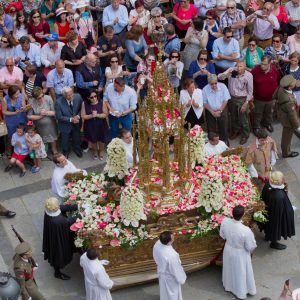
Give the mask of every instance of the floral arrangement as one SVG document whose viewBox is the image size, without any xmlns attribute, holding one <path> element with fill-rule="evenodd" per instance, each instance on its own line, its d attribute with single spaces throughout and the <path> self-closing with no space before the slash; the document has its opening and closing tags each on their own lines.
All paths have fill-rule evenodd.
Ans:
<svg viewBox="0 0 300 300">
<path fill-rule="evenodd" d="M 191 142 L 191 160 L 194 168 L 196 164 L 200 164 L 203 163 L 205 155 L 204 155 L 205 135 L 203 130 L 199 125 L 195 125 L 190 131 L 189 133 L 189 137 Z"/>
<path fill-rule="evenodd" d="M 166 120 L 165 125 L 168 130 L 171 131 L 177 128 L 178 126 L 178 118 L 180 118 L 180 112 L 176 109 L 173 110 L 173 116 L 170 110 L 167 110 L 165 116 Z M 162 131 L 163 121 L 160 117 L 158 112 L 156 110 L 154 113 L 154 118 L 153 123 L 154 127 L 154 131 Z"/>
<path fill-rule="evenodd" d="M 129 165 L 126 157 L 126 153 L 122 140 L 118 138 L 115 138 L 108 144 L 107 149 L 107 163 L 104 169 L 104 171 L 108 176 L 109 177 L 116 177 L 121 180 L 124 176 L 128 174 Z"/>
<path fill-rule="evenodd" d="M 265 210 L 260 210 L 262 211 L 258 211 L 253 214 L 253 217 L 254 221 L 258 222 L 259 223 L 264 223 L 268 222 L 267 215 L 267 211 Z"/>
</svg>

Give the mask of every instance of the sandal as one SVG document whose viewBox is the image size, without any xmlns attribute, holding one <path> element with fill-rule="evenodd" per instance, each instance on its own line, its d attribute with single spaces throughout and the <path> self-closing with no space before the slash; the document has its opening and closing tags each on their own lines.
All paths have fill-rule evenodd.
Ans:
<svg viewBox="0 0 300 300">
<path fill-rule="evenodd" d="M 94 160 L 98 160 L 98 156 L 96 155 L 94 155 L 93 158 Z"/>
</svg>

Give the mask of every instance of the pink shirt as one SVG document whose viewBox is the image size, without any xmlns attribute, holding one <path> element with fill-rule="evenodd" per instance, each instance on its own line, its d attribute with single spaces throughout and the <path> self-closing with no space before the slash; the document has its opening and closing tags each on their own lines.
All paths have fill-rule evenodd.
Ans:
<svg viewBox="0 0 300 300">
<path fill-rule="evenodd" d="M 192 18 L 197 16 L 197 10 L 194 4 L 190 4 L 189 8 L 187 10 L 183 10 L 181 4 L 178 8 L 179 3 L 174 6 L 173 12 L 175 12 L 176 16 L 182 20 L 191 20 Z M 179 29 L 186 31 L 191 25 L 191 23 L 185 24 L 179 23 L 181 22 L 176 21 L 176 27 Z"/>
<path fill-rule="evenodd" d="M 23 74 L 22 70 L 18 67 L 14 66 L 13 71 L 12 73 L 8 72 L 8 70 L 6 66 L 0 69 L 0 82 L 3 83 L 6 81 L 9 84 L 13 84 L 17 80 L 23 81 Z M 7 89 L 6 89 L 4 91 L 7 95 Z"/>
</svg>

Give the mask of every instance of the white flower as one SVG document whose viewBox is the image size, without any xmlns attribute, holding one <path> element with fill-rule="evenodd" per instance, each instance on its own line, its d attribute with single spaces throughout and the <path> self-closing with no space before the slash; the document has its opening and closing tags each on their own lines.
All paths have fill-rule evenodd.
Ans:
<svg viewBox="0 0 300 300">
<path fill-rule="evenodd" d="M 203 130 L 199 125 L 195 125 L 190 131 L 189 137 L 191 142 L 191 146 L 190 151 L 191 155 L 191 159 L 193 166 L 197 163 L 201 163 L 204 161 L 205 157 L 204 153 L 205 137 Z"/>
</svg>

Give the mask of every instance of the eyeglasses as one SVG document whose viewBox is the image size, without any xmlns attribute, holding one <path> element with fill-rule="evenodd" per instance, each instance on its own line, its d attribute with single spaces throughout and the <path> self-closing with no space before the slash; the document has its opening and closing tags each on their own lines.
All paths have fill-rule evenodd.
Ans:
<svg viewBox="0 0 300 300">
<path fill-rule="evenodd" d="M 265 10 L 269 12 L 272 10 L 264 7 L 263 10 Z"/>
<path fill-rule="evenodd" d="M 171 58 L 179 58 L 179 56 L 173 56 L 172 54 Z"/>
<path fill-rule="evenodd" d="M 228 39 L 233 37 L 233 35 L 229 36 L 225 36 L 227 39 L 228 37 Z"/>
<path fill-rule="evenodd" d="M 96 99 L 97 97 L 97 95 L 93 95 L 93 96 L 88 97 L 91 99 Z"/>
<path fill-rule="evenodd" d="M 158 15 L 156 16 L 152 16 L 155 18 L 160 18 L 162 16 Z"/>
<path fill-rule="evenodd" d="M 251 44 L 249 43 L 250 48 L 251 47 L 255 47 L 257 45 L 255 44 Z"/>
<path fill-rule="evenodd" d="M 228 5 L 227 9 L 235 9 L 235 7 L 229 7 Z"/>
<path fill-rule="evenodd" d="M 113 60 L 109 62 L 114 63 L 118 63 L 118 60 L 114 60 L 113 62 Z"/>
<path fill-rule="evenodd" d="M 147 61 L 152 62 L 156 61 L 154 60 L 156 59 L 147 59 Z"/>
<path fill-rule="evenodd" d="M 201 58 L 200 56 L 199 60 L 202 61 L 207 61 L 207 58 Z"/>
<path fill-rule="evenodd" d="M 206 17 L 207 20 L 212 20 L 214 19 L 210 17 Z"/>
<path fill-rule="evenodd" d="M 6 43 L 8 43 L 8 40 L 5 40 L 1 39 L 1 42 Z"/>
<path fill-rule="evenodd" d="M 274 43 L 280 43 L 282 41 L 278 40 L 273 40 Z"/>
<path fill-rule="evenodd" d="M 37 16 L 33 16 L 32 19 L 40 18 L 40 15 L 35 15 Z"/>
<path fill-rule="evenodd" d="M 9 65 L 7 63 L 6 67 L 14 67 L 14 65 L 13 64 Z"/>
</svg>

